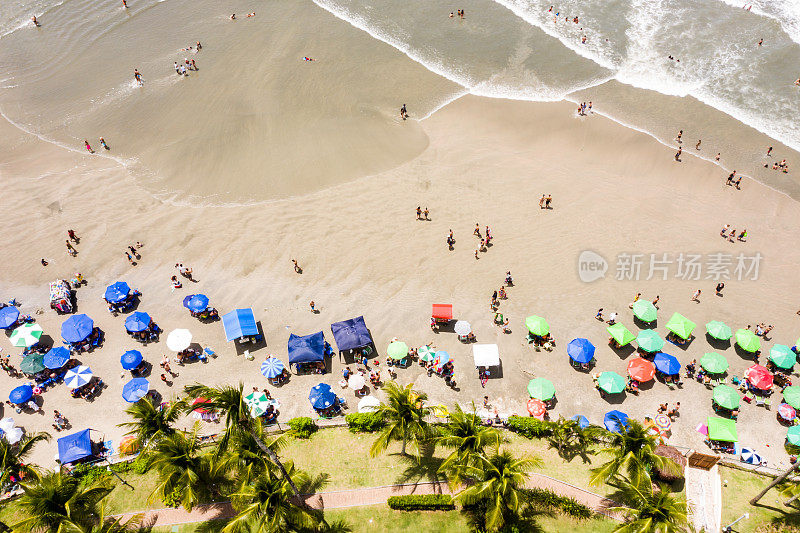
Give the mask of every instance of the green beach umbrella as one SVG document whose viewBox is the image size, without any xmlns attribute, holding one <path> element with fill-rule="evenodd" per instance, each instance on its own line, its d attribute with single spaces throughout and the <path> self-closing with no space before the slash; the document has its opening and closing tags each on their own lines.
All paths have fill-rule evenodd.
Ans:
<svg viewBox="0 0 800 533">
<path fill-rule="evenodd" d="M 640 348 L 645 351 L 650 353 L 659 352 L 664 347 L 665 341 L 653 330 L 642 330 L 637 337 L 637 342 Z"/>
<path fill-rule="evenodd" d="M 43 360 L 44 358 L 44 354 L 31 354 L 22 359 L 20 365 L 20 369 L 23 373 L 28 374 L 35 374 L 41 371 L 45 368 Z"/>
<path fill-rule="evenodd" d="M 547 335 L 549 332 L 549 326 L 545 319 L 541 317 L 533 315 L 535 316 L 526 317 L 525 324 L 531 334 L 541 336 Z"/>
<path fill-rule="evenodd" d="M 787 345 L 776 344 L 770 350 L 770 355 L 769 359 L 777 366 L 784 369 L 791 369 L 796 362 L 796 356 Z"/>
<path fill-rule="evenodd" d="M 790 386 L 785 388 L 782 392 L 784 401 L 796 409 L 800 409 L 800 386 Z"/>
<path fill-rule="evenodd" d="M 405 342 L 395 341 L 389 344 L 387 349 L 387 353 L 389 357 L 395 360 L 402 360 L 408 355 L 409 349 Z"/>
<path fill-rule="evenodd" d="M 736 389 L 726 385 L 717 385 L 713 391 L 713 401 L 718 405 L 726 409 L 735 409 L 739 407 L 740 401 L 740 397 Z"/>
<path fill-rule="evenodd" d="M 610 335 L 619 345 L 624 346 L 636 339 L 632 332 L 629 331 L 623 324 L 619 323 L 615 323 L 614 325 L 607 327 L 607 330 Z"/>
<path fill-rule="evenodd" d="M 700 366 L 709 373 L 716 374 L 720 374 L 728 370 L 729 364 L 723 356 L 715 352 L 707 353 L 700 359 Z"/>
<path fill-rule="evenodd" d="M 429 345 L 425 345 L 418 348 L 418 355 L 421 360 L 427 362 L 433 361 L 435 357 L 435 351 Z"/>
<path fill-rule="evenodd" d="M 665 326 L 665 328 L 684 340 L 688 339 L 696 326 L 696 324 L 679 313 L 675 312 Z"/>
<path fill-rule="evenodd" d="M 760 348 L 760 340 L 751 330 L 743 329 L 739 329 L 736 333 L 736 343 L 744 350 L 748 352 L 757 352 Z"/>
<path fill-rule="evenodd" d="M 545 401 L 551 399 L 555 394 L 555 388 L 553 384 L 550 380 L 543 378 L 536 378 L 531 380 L 530 379 L 527 389 L 530 397 Z"/>
<path fill-rule="evenodd" d="M 800 445 L 800 426 L 794 426 L 789 428 L 787 432 L 787 441 L 791 444 L 796 446 Z"/>
<path fill-rule="evenodd" d="M 709 416 L 707 420 L 708 435 L 711 440 L 734 442 L 738 442 L 738 436 L 735 423 L 733 420 Z"/>
<path fill-rule="evenodd" d="M 30 347 L 38 343 L 43 333 L 42 327 L 35 323 L 27 323 L 20 326 L 13 331 L 9 339 L 14 347 Z"/>
<path fill-rule="evenodd" d="M 733 334 L 731 328 L 722 322 L 718 321 L 711 321 L 706 324 L 706 330 L 709 335 L 713 338 L 720 340 L 727 340 L 731 338 Z"/>
<path fill-rule="evenodd" d="M 657 310 L 653 303 L 649 301 L 640 299 L 633 303 L 632 310 L 633 308 L 633 314 L 639 319 L 644 322 L 651 322 L 657 319 Z"/>
<path fill-rule="evenodd" d="M 245 404 L 250 408 L 250 412 L 252 416 L 260 416 L 266 412 L 267 408 L 270 404 L 269 400 L 263 392 L 253 392 L 244 397 Z"/>
<path fill-rule="evenodd" d="M 627 380 L 615 372 L 609 371 L 601 373 L 598 379 L 598 387 L 609 394 L 614 394 L 622 392 L 625 388 Z"/>
</svg>

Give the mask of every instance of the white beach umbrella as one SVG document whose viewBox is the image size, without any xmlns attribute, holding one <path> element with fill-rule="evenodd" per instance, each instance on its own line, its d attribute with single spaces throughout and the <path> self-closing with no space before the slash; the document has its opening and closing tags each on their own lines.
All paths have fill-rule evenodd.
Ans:
<svg viewBox="0 0 800 533">
<path fill-rule="evenodd" d="M 356 374 L 351 375 L 348 381 L 348 385 L 351 389 L 355 390 L 359 390 L 363 389 L 366 383 L 364 376 L 360 374 L 356 373 Z"/>
<path fill-rule="evenodd" d="M 175 329 L 168 334 L 167 341 L 167 347 L 171 350 L 177 352 L 183 351 L 190 346 L 192 339 L 192 333 L 186 329 Z"/>
<path fill-rule="evenodd" d="M 23 429 L 18 427 L 12 427 L 9 431 L 5 432 L 5 437 L 8 442 L 13 445 L 20 441 L 23 435 Z"/>
<path fill-rule="evenodd" d="M 462 320 L 458 320 L 454 326 L 454 330 L 457 335 L 464 336 L 468 335 L 472 330 L 471 326 L 469 322 Z"/>
<path fill-rule="evenodd" d="M 381 404 L 381 403 L 376 397 L 372 396 L 366 396 L 360 400 L 358 404 L 358 413 L 372 412 L 376 411 Z"/>
<path fill-rule="evenodd" d="M 10 417 L 7 417 L 0 419 L 0 428 L 3 432 L 7 432 L 9 431 L 14 427 L 15 423 L 14 419 Z"/>
</svg>

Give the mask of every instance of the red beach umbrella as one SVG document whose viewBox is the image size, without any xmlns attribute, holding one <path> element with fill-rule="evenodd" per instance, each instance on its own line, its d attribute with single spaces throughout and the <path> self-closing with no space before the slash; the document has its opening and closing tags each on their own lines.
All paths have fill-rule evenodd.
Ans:
<svg viewBox="0 0 800 533">
<path fill-rule="evenodd" d="M 544 415 L 546 411 L 546 406 L 541 400 L 532 398 L 527 401 L 527 408 L 530 415 L 537 418 L 541 419 Z"/>
<path fill-rule="evenodd" d="M 652 380 L 655 374 L 656 369 L 653 363 L 640 357 L 637 357 L 629 362 L 627 369 L 628 369 L 628 374 L 634 379 L 640 382 L 646 382 Z"/>
<path fill-rule="evenodd" d="M 759 365 L 753 365 L 745 371 L 744 376 L 753 387 L 762 390 L 768 390 L 772 388 L 773 382 L 773 375 L 766 367 Z"/>
<path fill-rule="evenodd" d="M 203 414 L 208 413 L 209 409 L 202 407 L 202 404 L 208 403 L 211 401 L 203 397 L 199 397 L 191 402 L 192 406 L 198 405 L 198 407 L 194 408 L 193 411 Z"/>
<path fill-rule="evenodd" d="M 783 419 L 787 421 L 793 421 L 796 417 L 796 411 L 793 407 L 785 403 L 781 403 L 778 408 L 778 415 Z"/>
</svg>

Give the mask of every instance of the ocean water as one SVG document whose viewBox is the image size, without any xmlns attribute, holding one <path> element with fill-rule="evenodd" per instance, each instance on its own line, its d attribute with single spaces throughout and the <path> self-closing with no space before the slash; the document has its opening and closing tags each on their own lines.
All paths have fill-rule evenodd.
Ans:
<svg viewBox="0 0 800 533">
<path fill-rule="evenodd" d="M 17 127 L 70 149 L 82 149 L 82 139 L 104 136 L 113 149 L 103 153 L 130 167 L 155 193 L 213 201 L 244 201 L 291 195 L 393 167 L 423 151 L 428 143 L 416 121 L 401 121 L 396 110 L 405 102 L 414 119 L 423 119 L 462 94 L 536 101 L 593 101 L 595 110 L 671 144 L 677 129 L 684 129 L 687 141 L 702 137 L 705 159 L 721 151 L 723 167 L 736 169 L 800 198 L 800 179 L 763 169 L 765 147 L 774 144 L 776 156 L 792 161 L 800 147 L 800 89 L 792 83 L 800 76 L 800 2 L 793 0 L 569 0 L 556 3 L 534 0 L 470 0 L 451 5 L 423 0 L 294 0 L 273 4 L 235 0 L 223 6 L 209 0 L 131 0 L 125 10 L 119 0 L 10 0 L 0 3 L 0 113 Z M 185 78 L 174 73 L 173 61 L 194 58 L 201 69 Z M 132 78 L 133 67 L 141 70 L 146 84 L 139 88 Z M 181 49 L 202 40 L 202 52 Z M 465 9 L 464 20 L 447 16 L 457 9 Z M 29 24 L 33 13 L 40 19 L 40 29 Z"/>
</svg>

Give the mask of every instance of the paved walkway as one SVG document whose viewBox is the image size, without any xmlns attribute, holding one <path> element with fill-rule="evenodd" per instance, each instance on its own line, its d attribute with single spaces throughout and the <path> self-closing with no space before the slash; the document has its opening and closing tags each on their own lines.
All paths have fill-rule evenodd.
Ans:
<svg viewBox="0 0 800 533">
<path fill-rule="evenodd" d="M 722 509 L 721 496 L 721 481 L 717 464 L 709 470 L 687 467 L 685 471 L 685 486 L 687 503 L 694 528 L 698 531 L 702 530 L 709 531 L 719 531 L 721 526 L 721 513 Z"/>
</svg>

